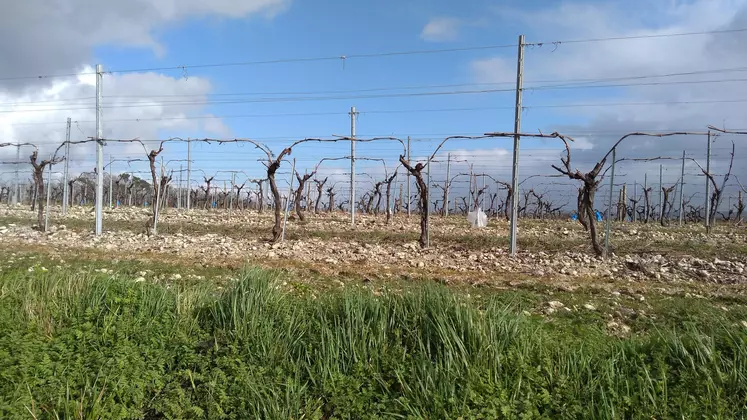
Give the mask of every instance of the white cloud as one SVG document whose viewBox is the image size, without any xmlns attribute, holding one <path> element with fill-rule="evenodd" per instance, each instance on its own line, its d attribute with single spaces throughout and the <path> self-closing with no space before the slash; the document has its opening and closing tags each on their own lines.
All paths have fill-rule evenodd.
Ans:
<svg viewBox="0 0 747 420">
<path fill-rule="evenodd" d="M 747 68 L 747 54 L 744 49 L 747 36 L 740 32 L 691 36 L 656 36 L 680 33 L 716 31 L 747 27 L 747 0 L 694 0 L 686 2 L 661 2 L 620 6 L 615 3 L 566 2 L 531 11 L 502 10 L 502 18 L 516 21 L 527 35 L 527 42 L 584 39 L 640 37 L 641 38 L 598 42 L 548 44 L 526 48 L 524 76 L 526 93 L 524 104 L 532 114 L 532 104 L 569 104 L 555 110 L 553 120 L 568 119 L 568 123 L 543 124 L 537 127 L 525 126 L 525 130 L 557 131 L 578 137 L 572 146 L 572 166 L 587 171 L 621 135 L 634 131 L 671 130 L 705 130 L 708 124 L 737 128 L 747 127 L 747 119 L 740 104 L 713 102 L 747 97 L 747 86 L 744 82 L 690 83 L 695 81 L 745 78 L 743 71 L 635 79 L 629 78 L 644 75 L 660 75 L 714 69 Z M 705 136 L 683 136 L 665 139 L 637 137 L 625 141 L 618 151 L 618 157 L 679 156 L 683 150 L 702 161 L 705 153 Z M 509 82 L 515 78 L 515 58 L 512 54 L 472 61 L 471 70 L 475 81 L 482 83 Z M 622 79 L 598 84 L 625 84 L 648 83 L 644 86 L 610 89 L 530 90 L 531 86 L 548 85 L 547 80 L 609 79 Z M 658 184 L 659 162 L 634 164 L 626 161 L 618 170 L 619 182 L 641 182 L 645 173 Z M 730 139 L 723 137 L 717 140 L 718 153 L 714 155 L 713 167 L 725 169 L 728 165 Z M 696 177 L 697 170 L 687 167 L 686 189 L 701 191 L 702 177 Z M 666 185 L 679 178 L 679 162 L 664 162 Z M 737 158 L 747 155 L 747 149 L 737 140 Z M 605 103 L 610 105 L 575 107 L 571 105 Z M 655 82 L 684 82 L 688 83 L 654 85 Z M 637 103 L 633 106 L 614 105 L 618 103 Z M 735 170 L 744 173 L 745 169 L 735 164 Z"/>
<path fill-rule="evenodd" d="M 576 137 L 575 136 L 573 145 L 574 149 L 583 150 L 590 150 L 594 148 L 594 145 L 588 138 L 584 137 Z"/>
<path fill-rule="evenodd" d="M 105 138 L 124 139 L 138 138 L 152 141 L 145 143 L 151 148 L 155 143 L 151 140 L 163 138 L 163 133 L 189 135 L 199 131 L 218 136 L 230 135 L 230 130 L 218 119 L 214 119 L 203 111 L 212 87 L 208 80 L 198 77 L 178 79 L 154 73 L 105 75 L 103 83 L 103 105 L 104 109 L 103 130 Z M 0 111 L 14 111 L 0 113 L 0 134 L 4 142 L 26 142 L 38 145 L 41 156 L 46 159 L 65 139 L 65 123 L 67 116 L 73 120 L 71 135 L 72 141 L 83 140 L 95 136 L 95 82 L 91 76 L 82 75 L 77 78 L 57 80 L 47 88 L 27 90 L 24 94 L 0 93 Z M 94 161 L 94 143 L 71 146 L 71 167 L 73 172 L 90 171 Z M 106 146 L 105 155 L 114 154 L 115 158 L 137 157 L 144 158 L 143 148 L 137 143 L 119 144 L 111 142 Z M 0 148 L 0 161 L 15 161 L 15 147 Z M 28 148 L 21 151 L 21 161 L 26 162 L 32 149 Z M 170 103 L 176 99 L 170 95 L 187 95 L 178 104 Z M 0 165 L 0 171 L 5 172 L 15 168 Z M 188 117 L 201 117 L 194 120 Z"/>
<path fill-rule="evenodd" d="M 28 0 L 4 4 L 4 13 L 0 15 L 0 55 L 4 57 L 0 72 L 1 77 L 32 76 L 25 79 L 7 80 L 0 84 L 0 133 L 3 142 L 26 142 L 38 144 L 41 158 L 46 159 L 65 139 L 65 123 L 67 116 L 73 120 L 72 140 L 81 140 L 95 136 L 95 76 L 91 74 L 94 48 L 106 45 L 151 48 L 157 54 L 165 53 L 165 49 L 154 36 L 155 32 L 186 19 L 197 17 L 236 19 L 258 16 L 270 18 L 283 11 L 290 5 L 290 0 L 134 0 L 130 1 L 108 0 L 91 1 L 79 0 Z M 106 73 L 103 84 L 103 133 L 106 138 L 128 139 L 137 137 L 146 140 L 162 138 L 165 134 L 189 136 L 199 132 L 218 137 L 230 136 L 230 129 L 219 119 L 207 114 L 205 109 L 212 86 L 208 80 L 200 77 L 177 78 L 154 73 L 112 75 Z M 90 144 L 71 146 L 71 172 L 90 171 L 93 165 L 95 145 Z M 111 152 L 116 158 L 143 157 L 143 148 L 137 143 L 121 144 L 110 142 L 105 148 L 106 160 Z M 16 161 L 15 147 L 0 148 L 0 161 Z M 78 78 L 34 78 L 39 75 L 78 73 Z M 19 160 L 26 162 L 32 150 L 23 149 Z M 0 172 L 14 171 L 17 166 L 0 165 Z M 165 154 L 177 147 L 167 144 Z M 9 174 L 0 174 L 0 180 L 6 180 Z M 23 173 L 26 178 L 28 166 L 24 165 Z"/>
<path fill-rule="evenodd" d="M 492 58 L 475 60 L 470 63 L 470 69 L 475 79 L 480 83 L 515 83 L 516 77 L 516 63 L 501 57 L 496 57 Z"/>
<path fill-rule="evenodd" d="M 113 45 L 152 48 L 158 55 L 166 50 L 154 37 L 154 32 L 163 27 L 191 17 L 244 18 L 254 15 L 260 15 L 270 18 L 286 9 L 291 0 L 131 0 L 127 1 L 115 0 L 26 0 L 15 2 L 5 2 L 3 12 L 0 16 L 0 54 L 3 58 L 2 76 L 8 77 L 78 72 L 83 63 L 91 63 L 93 59 L 93 48 L 102 45 Z M 41 82 L 31 79 L 10 85 L 5 83 L 0 85 L 0 89 L 16 89 Z"/>
<path fill-rule="evenodd" d="M 438 42 L 447 41 L 452 41 L 458 38 L 460 28 L 463 23 L 461 19 L 446 17 L 438 17 L 432 19 L 426 24 L 421 33 L 422 40 Z"/>
</svg>

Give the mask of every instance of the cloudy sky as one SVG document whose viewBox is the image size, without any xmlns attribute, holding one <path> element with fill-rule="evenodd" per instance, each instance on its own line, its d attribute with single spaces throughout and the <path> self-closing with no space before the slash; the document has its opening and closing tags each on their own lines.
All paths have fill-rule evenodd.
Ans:
<svg viewBox="0 0 747 420">
<path fill-rule="evenodd" d="M 357 132 L 360 137 L 387 135 L 412 138 L 412 156 L 428 155 L 444 136 L 512 130 L 518 34 L 526 35 L 522 132 L 560 132 L 574 137 L 572 166 L 587 171 L 617 138 L 630 131 L 705 131 L 707 124 L 733 129 L 747 129 L 744 110 L 747 99 L 747 0 L 473 1 L 468 2 L 409 0 L 371 2 L 266 0 L 134 0 L 130 1 L 28 0 L 8 4 L 0 18 L 0 128 L 3 142 L 31 142 L 39 145 L 43 157 L 64 140 L 66 117 L 73 118 L 72 140 L 94 136 L 95 64 L 103 64 L 103 125 L 105 138 L 154 140 L 170 137 L 254 138 L 278 150 L 294 139 L 350 133 L 350 106 L 358 109 Z M 452 152 L 452 175 L 468 171 L 465 161 L 501 180 L 510 178 L 510 139 L 447 142 L 441 162 Z M 258 151 L 247 146 L 193 144 L 193 185 L 202 180 L 200 172 L 239 171 L 238 180 L 262 175 Z M 666 138 L 632 138 L 619 148 L 618 157 L 688 156 L 704 162 L 707 138 L 701 135 Z M 523 140 L 520 177 L 552 174 L 561 152 L 558 141 Z M 620 183 L 658 183 L 659 163 L 663 164 L 665 185 L 679 179 L 679 161 L 647 163 L 622 162 L 617 171 Z M 713 142 L 714 172 L 726 170 L 732 139 L 736 144 L 736 173 L 747 178 L 745 140 L 737 136 L 720 136 Z M 312 168 L 320 158 L 349 156 L 349 144 L 300 145 L 293 153 L 301 170 Z M 402 148 L 395 143 L 359 144 L 357 156 L 386 159 L 392 169 Z M 555 195 L 561 203 L 573 194 L 572 182 L 540 177 L 526 184 Z M 72 147 L 71 164 L 79 172 L 95 166 L 93 145 Z M 141 146 L 108 144 L 105 159 L 142 158 Z M 163 155 L 168 168 L 178 170 L 186 156 L 185 144 L 168 144 Z M 704 181 L 690 161 L 686 166 L 686 195 L 702 194 Z M 359 161 L 357 171 L 379 178 L 385 169 L 378 161 Z M 323 165 L 321 171 L 341 180 L 350 169 L 339 163 Z M 115 172 L 145 170 L 141 164 L 114 162 Z M 445 162 L 433 165 L 432 181 L 445 179 Z M 0 161 L 15 161 L 14 148 L 0 149 Z M 1 165 L 0 180 L 12 179 L 13 166 Z M 360 195 L 371 179 L 361 174 Z M 222 172 L 216 178 L 229 180 L 230 174 Z M 728 193 L 737 194 L 735 181 Z M 22 149 L 22 160 L 31 151 Z"/>
</svg>

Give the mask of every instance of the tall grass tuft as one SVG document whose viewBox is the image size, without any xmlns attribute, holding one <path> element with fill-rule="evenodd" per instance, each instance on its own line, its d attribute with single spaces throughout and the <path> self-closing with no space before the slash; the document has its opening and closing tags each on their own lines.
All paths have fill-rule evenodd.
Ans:
<svg viewBox="0 0 747 420">
<path fill-rule="evenodd" d="M 327 293 L 318 299 L 287 293 L 278 273 L 251 269 L 223 291 L 207 283 L 186 286 L 137 283 L 123 276 L 51 272 L 4 271 L 0 276 L 0 418 L 239 418 L 601 418 L 739 418 L 747 416 L 747 331 L 727 323 L 706 326 L 691 324 L 625 339 L 613 338 L 591 325 L 575 337 L 495 301 L 482 306 L 440 285 L 425 285 L 407 292 L 376 295 L 363 288 Z"/>
</svg>

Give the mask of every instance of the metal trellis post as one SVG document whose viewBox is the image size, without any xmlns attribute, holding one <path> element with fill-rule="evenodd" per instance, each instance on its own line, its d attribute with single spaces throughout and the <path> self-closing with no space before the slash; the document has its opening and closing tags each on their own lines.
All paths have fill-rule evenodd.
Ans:
<svg viewBox="0 0 747 420">
<path fill-rule="evenodd" d="M 614 182 L 615 171 L 616 153 L 616 148 L 613 148 L 612 153 L 612 161 L 610 181 L 610 190 L 606 220 L 605 247 L 605 252 L 609 255 L 609 247 L 611 228 L 611 220 L 613 196 Z"/>
<path fill-rule="evenodd" d="M 351 163 L 350 186 L 350 206 L 351 224 L 355 226 L 355 198 L 356 194 L 355 175 L 355 146 L 356 124 L 356 116 L 357 114 L 355 106 L 352 106 L 350 111 L 351 123 Z"/>
<path fill-rule="evenodd" d="M 513 193 L 511 205 L 510 238 L 510 255 L 516 255 L 517 249 L 518 200 L 517 197 L 519 193 L 519 184 L 518 180 L 519 166 L 520 137 L 519 133 L 521 129 L 522 101 L 523 77 L 524 45 L 525 36 L 520 34 L 518 42 L 517 76 L 516 87 L 516 99 L 515 110 L 514 133 L 513 155 L 512 176 L 512 183 Z"/>
<path fill-rule="evenodd" d="M 96 163 L 97 172 L 96 185 L 95 216 L 95 235 L 99 237 L 102 233 L 103 205 L 103 147 L 102 106 L 102 78 L 103 74 L 102 65 L 98 64 L 96 67 L 96 150 L 97 148 Z"/>
<path fill-rule="evenodd" d="M 67 119 L 66 137 L 65 160 L 64 164 L 63 181 L 63 189 L 62 212 L 63 216 L 67 215 L 68 205 L 69 205 L 68 176 L 69 169 L 70 151 L 70 147 L 71 119 L 69 116 Z"/>
<path fill-rule="evenodd" d="M 284 241 L 287 222 L 290 202 L 290 198 L 292 193 L 296 162 L 296 160 L 294 157 L 291 171 L 290 178 L 289 188 L 284 210 L 284 218 L 283 225 L 282 229 L 281 242 Z"/>
<path fill-rule="evenodd" d="M 680 202 L 679 221 L 679 225 L 682 226 L 684 222 L 684 185 L 685 167 L 685 163 L 686 151 L 683 150 L 682 164 L 681 167 L 680 190 Z"/>
</svg>

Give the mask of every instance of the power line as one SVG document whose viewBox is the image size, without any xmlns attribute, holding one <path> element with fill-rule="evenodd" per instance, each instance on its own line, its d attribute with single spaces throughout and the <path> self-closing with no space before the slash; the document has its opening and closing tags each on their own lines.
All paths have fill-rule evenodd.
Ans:
<svg viewBox="0 0 747 420">
<path fill-rule="evenodd" d="M 483 89 L 481 90 L 471 90 L 428 92 L 376 95 L 341 96 L 313 97 L 266 98 L 218 101 L 195 101 L 173 102 L 149 103 L 135 103 L 131 104 L 103 106 L 102 108 L 107 109 L 141 107 L 161 107 L 165 105 L 177 106 L 234 104 L 253 103 L 270 103 L 293 102 L 362 99 L 368 99 L 408 97 L 448 96 L 470 94 L 481 94 L 501 92 L 512 92 L 514 89 Z M 56 108 L 23 110 L 23 112 L 39 112 L 62 111 L 87 110 L 95 109 L 92 107 L 81 107 L 79 108 Z M 0 110 L 0 113 L 6 113 L 19 112 L 18 110 Z"/>
<path fill-rule="evenodd" d="M 294 58 L 270 60 L 203 64 L 175 66 L 158 67 L 135 69 L 111 70 L 106 73 L 125 73 L 154 71 L 177 70 L 204 68 L 227 67 L 246 66 L 290 63 L 327 61 L 335 61 L 339 60 L 343 62 L 348 59 L 369 58 L 416 55 L 487 50 L 509 48 L 516 47 L 516 44 L 505 44 L 503 45 L 490 45 L 469 47 L 417 50 L 374 53 L 365 53 L 346 55 L 320 57 Z"/>
<path fill-rule="evenodd" d="M 734 99 L 732 100 L 718 100 L 686 101 L 671 101 L 649 102 L 631 102 L 587 103 L 565 104 L 557 104 L 537 105 L 525 107 L 523 109 L 542 108 L 563 108 L 586 107 L 622 106 L 637 106 L 660 105 L 670 105 L 693 104 L 704 104 L 727 103 L 740 103 L 747 102 L 747 99 Z"/>
<path fill-rule="evenodd" d="M 115 69 L 104 72 L 109 74 L 179 70 L 184 71 L 191 69 L 247 66 L 292 63 L 300 63 L 334 61 L 344 62 L 350 59 L 359 59 L 432 54 L 477 51 L 511 48 L 515 48 L 517 44 L 508 44 L 450 48 L 384 52 L 374 53 L 363 53 L 343 55 L 312 57 L 286 58 L 281 59 L 199 64 L 125 69 Z M 528 46 L 559 45 L 565 44 L 603 42 L 640 39 L 649 39 L 718 34 L 729 34 L 747 32 L 747 28 L 740 28 L 736 29 L 702 31 L 694 32 L 672 33 L 626 36 L 548 41 L 523 44 Z M 74 77 L 97 74 L 94 72 L 73 73 L 4 77 L 0 81 L 43 79 Z"/>
<path fill-rule="evenodd" d="M 502 45 L 490 45 L 456 48 L 433 49 L 371 53 L 316 57 L 307 57 L 252 61 L 197 64 L 125 69 L 115 69 L 104 72 L 106 74 L 115 74 L 177 70 L 185 71 L 191 69 L 249 66 L 274 64 L 337 61 L 344 62 L 349 59 L 356 59 L 399 56 L 420 55 L 457 52 L 476 51 L 509 48 L 515 47 L 515 44 L 506 44 Z M 0 81 L 61 78 L 70 77 L 76 77 L 84 75 L 95 75 L 95 72 L 80 72 L 82 73 L 8 77 L 0 78 Z"/>
<path fill-rule="evenodd" d="M 521 109 L 562 108 L 618 106 L 682 105 L 689 104 L 747 103 L 747 99 L 721 99 L 719 100 L 662 101 L 638 102 L 617 102 L 540 104 L 525 106 Z M 389 95 L 378 95 L 350 97 L 302 98 L 284 98 L 280 100 L 268 102 L 284 102 L 325 100 L 360 99 L 403 97 L 434 96 L 446 95 L 479 94 L 508 91 L 502 89 L 498 90 L 463 91 L 447 92 L 431 92 L 415 94 Z M 166 103 L 155 103 L 124 105 L 113 105 L 101 107 L 107 109 L 179 106 L 194 106 L 240 104 L 249 103 L 266 102 L 262 100 L 237 100 L 235 101 Z M 445 112 L 514 109 L 506 105 L 505 107 L 455 108 L 408 110 L 384 110 L 361 112 L 365 114 L 381 114 Z M 341 113 L 330 112 L 326 113 L 267 114 L 249 114 L 241 116 L 228 116 L 224 117 L 212 116 L 178 117 L 172 119 L 184 120 L 218 118 L 240 118 L 263 117 L 341 115 Z M 83 107 L 81 108 L 63 108 L 33 109 L 20 111 L 14 110 L 0 110 L 0 113 L 27 112 L 44 112 L 90 110 L 94 107 Z M 129 119 L 120 121 L 154 121 L 171 119 L 167 117 L 160 119 Z M 17 123 L 16 125 L 33 123 Z"/>
<path fill-rule="evenodd" d="M 655 34 L 643 35 L 625 36 L 598 38 L 592 38 L 569 40 L 564 40 L 529 43 L 525 43 L 525 45 L 537 46 L 540 47 L 544 45 L 557 45 L 579 43 L 589 43 L 627 40 L 664 38 L 690 36 L 721 34 L 742 33 L 747 32 L 747 28 L 740 28 L 736 29 L 716 30 L 690 32 Z"/>
<path fill-rule="evenodd" d="M 630 84 L 598 85 L 586 86 L 589 84 L 616 81 L 649 79 L 653 78 L 674 77 L 719 73 L 747 71 L 747 66 L 730 68 L 703 70 L 673 73 L 641 75 L 594 79 L 537 80 L 526 83 L 554 83 L 553 85 L 535 86 L 524 87 L 525 90 L 538 90 L 580 88 L 587 87 L 591 88 L 643 86 L 653 86 L 675 84 L 688 84 L 738 82 L 747 81 L 746 79 L 697 80 L 662 82 L 654 82 L 647 84 Z M 144 95 L 119 95 L 112 98 L 136 98 L 145 99 L 168 98 L 196 98 L 216 96 L 241 96 L 264 95 L 315 95 L 349 93 L 358 93 L 388 91 L 464 87 L 508 85 L 512 82 L 473 83 L 424 85 L 392 87 L 380 87 L 360 89 L 315 91 L 256 92 L 232 92 L 192 94 Z M 80 97 L 78 98 L 32 101 L 20 101 L 0 103 L 0 105 L 19 106 L 85 101 L 95 99 L 95 97 Z M 119 104 L 138 104 L 141 102 L 133 101 L 125 102 L 120 100 Z M 584 86 L 578 86 L 580 82 Z"/>
<path fill-rule="evenodd" d="M 612 84 L 602 85 L 575 85 L 571 84 L 565 85 L 553 85 L 530 87 L 526 88 L 526 90 L 551 90 L 574 89 L 611 88 L 625 87 L 648 86 L 684 85 L 689 84 L 705 84 L 720 83 L 743 82 L 747 81 L 744 77 L 737 79 L 725 79 L 707 80 L 669 81 L 638 83 Z"/>
</svg>

